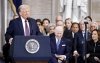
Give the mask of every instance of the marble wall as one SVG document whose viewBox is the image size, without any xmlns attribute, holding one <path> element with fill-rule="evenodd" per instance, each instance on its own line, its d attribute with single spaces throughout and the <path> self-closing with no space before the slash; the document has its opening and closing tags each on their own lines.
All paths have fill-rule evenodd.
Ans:
<svg viewBox="0 0 100 63">
<path fill-rule="evenodd" d="M 90 8 L 91 15 L 94 21 L 100 21 L 100 0 L 91 0 L 91 10 Z"/>
<path fill-rule="evenodd" d="M 31 9 L 31 16 L 36 19 L 41 18 L 39 19 L 47 18 L 51 20 L 52 20 L 52 0 L 23 0 L 23 4 L 27 4 L 30 5 Z"/>
</svg>

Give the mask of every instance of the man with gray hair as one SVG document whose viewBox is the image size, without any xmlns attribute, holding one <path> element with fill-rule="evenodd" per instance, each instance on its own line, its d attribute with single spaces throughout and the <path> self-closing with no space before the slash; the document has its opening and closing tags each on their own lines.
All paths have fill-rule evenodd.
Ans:
<svg viewBox="0 0 100 63">
<path fill-rule="evenodd" d="M 9 25 L 5 34 L 5 37 L 6 43 L 3 48 L 3 53 L 5 61 L 5 63 L 10 63 L 8 62 L 14 63 L 11 59 L 9 55 L 9 52 L 10 46 L 12 43 L 13 38 L 16 36 L 24 36 L 37 35 L 41 35 L 41 34 L 35 20 L 32 18 L 30 18 L 30 7 L 27 5 L 21 5 L 19 8 L 19 17 L 10 21 Z"/>
<path fill-rule="evenodd" d="M 94 21 L 95 22 L 91 22 L 90 25 L 90 34 L 94 29 L 98 29 L 98 23 Z"/>
<path fill-rule="evenodd" d="M 66 40 L 63 36 L 63 30 L 64 32 L 63 26 L 57 26 L 56 25 L 55 30 L 54 32 L 55 36 L 51 37 L 50 38 L 51 49 L 52 57 L 50 60 L 50 63 L 64 63 L 69 60 L 70 56 L 71 47 L 70 44 L 71 43 L 67 38 Z"/>
</svg>

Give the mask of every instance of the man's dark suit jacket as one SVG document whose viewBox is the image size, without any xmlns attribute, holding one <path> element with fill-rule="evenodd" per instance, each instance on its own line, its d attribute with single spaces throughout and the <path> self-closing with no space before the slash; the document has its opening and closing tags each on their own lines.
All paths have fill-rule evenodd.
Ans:
<svg viewBox="0 0 100 63">
<path fill-rule="evenodd" d="M 56 38 L 54 36 L 50 38 L 51 49 L 52 57 L 50 61 L 50 63 L 58 63 L 57 58 L 56 59 L 55 54 L 62 55 L 66 55 L 66 59 L 67 61 L 70 57 L 71 48 L 70 45 L 71 47 L 70 40 L 68 40 L 64 38 L 62 38 L 59 45 L 59 49 L 57 50 L 56 42 Z"/>
<path fill-rule="evenodd" d="M 91 33 L 87 32 L 87 37 L 85 42 L 85 35 L 84 33 L 84 37 L 82 31 L 80 31 L 76 33 L 74 40 L 75 40 L 74 43 L 74 50 L 77 50 L 79 54 L 79 58 L 78 56 L 77 61 L 79 63 L 86 63 L 84 62 L 84 58 L 86 51 L 86 40 L 87 42 L 90 38 L 90 34 Z"/>
<path fill-rule="evenodd" d="M 85 49 L 84 44 L 86 44 L 85 39 L 85 34 L 84 37 L 82 31 L 78 31 L 80 32 L 76 33 L 75 40 L 76 44 L 75 42 L 76 46 L 76 48 L 80 55 L 81 54 L 82 56 L 83 52 L 85 52 L 84 49 L 84 47 Z M 87 36 L 86 41 L 89 41 L 91 39 L 90 34 L 91 33 L 87 32 Z"/>
<path fill-rule="evenodd" d="M 24 36 L 24 31 L 22 21 L 20 17 L 12 20 L 11 20 L 7 29 L 5 36 L 6 43 L 3 47 L 3 54 L 5 59 L 5 63 L 10 63 L 8 62 L 14 63 L 13 58 L 12 59 L 9 55 L 10 46 L 9 41 L 10 38 L 14 38 L 16 36 Z M 42 35 L 40 32 L 35 20 L 31 18 L 26 19 L 28 20 L 30 29 L 30 35 Z"/>
<path fill-rule="evenodd" d="M 15 37 L 13 36 L 18 36 L 19 35 L 24 36 L 24 31 L 22 21 L 20 17 L 15 19 L 14 19 L 10 21 L 9 26 L 7 29 L 7 31 L 5 35 L 6 42 L 9 42 L 9 39 Z M 41 34 L 35 20 L 31 18 L 26 19 L 28 20 L 30 28 L 30 35 L 41 35 Z"/>
</svg>

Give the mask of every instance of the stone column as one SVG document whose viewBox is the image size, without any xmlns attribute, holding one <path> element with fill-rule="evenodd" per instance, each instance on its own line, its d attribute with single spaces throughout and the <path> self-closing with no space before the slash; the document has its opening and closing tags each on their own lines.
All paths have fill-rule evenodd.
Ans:
<svg viewBox="0 0 100 63">
<path fill-rule="evenodd" d="M 7 9 L 8 11 L 7 6 L 7 0 L 0 0 L 0 7 L 1 11 L 0 15 L 1 13 L 0 26 L 0 32 L 1 30 L 0 35 L 1 33 L 0 37 L 1 35 L 0 40 L 1 40 L 0 45 L 0 52 L 2 52 L 2 47 L 5 42 L 4 36 L 7 26 Z"/>
</svg>

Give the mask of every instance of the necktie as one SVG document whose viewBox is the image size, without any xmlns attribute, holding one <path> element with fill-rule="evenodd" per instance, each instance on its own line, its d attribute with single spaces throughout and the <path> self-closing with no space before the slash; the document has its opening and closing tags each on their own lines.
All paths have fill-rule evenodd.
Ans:
<svg viewBox="0 0 100 63">
<path fill-rule="evenodd" d="M 30 30 L 27 23 L 29 21 L 25 21 L 25 36 L 30 36 Z"/>
<path fill-rule="evenodd" d="M 88 40 L 88 36 L 87 33 L 88 32 L 84 33 L 84 36 L 83 34 L 84 40 L 86 40 L 84 39 Z"/>
<path fill-rule="evenodd" d="M 59 48 L 60 40 L 58 38 L 57 45 L 57 51 Z"/>
<path fill-rule="evenodd" d="M 83 40 L 85 40 L 85 33 L 83 33 Z"/>
</svg>

